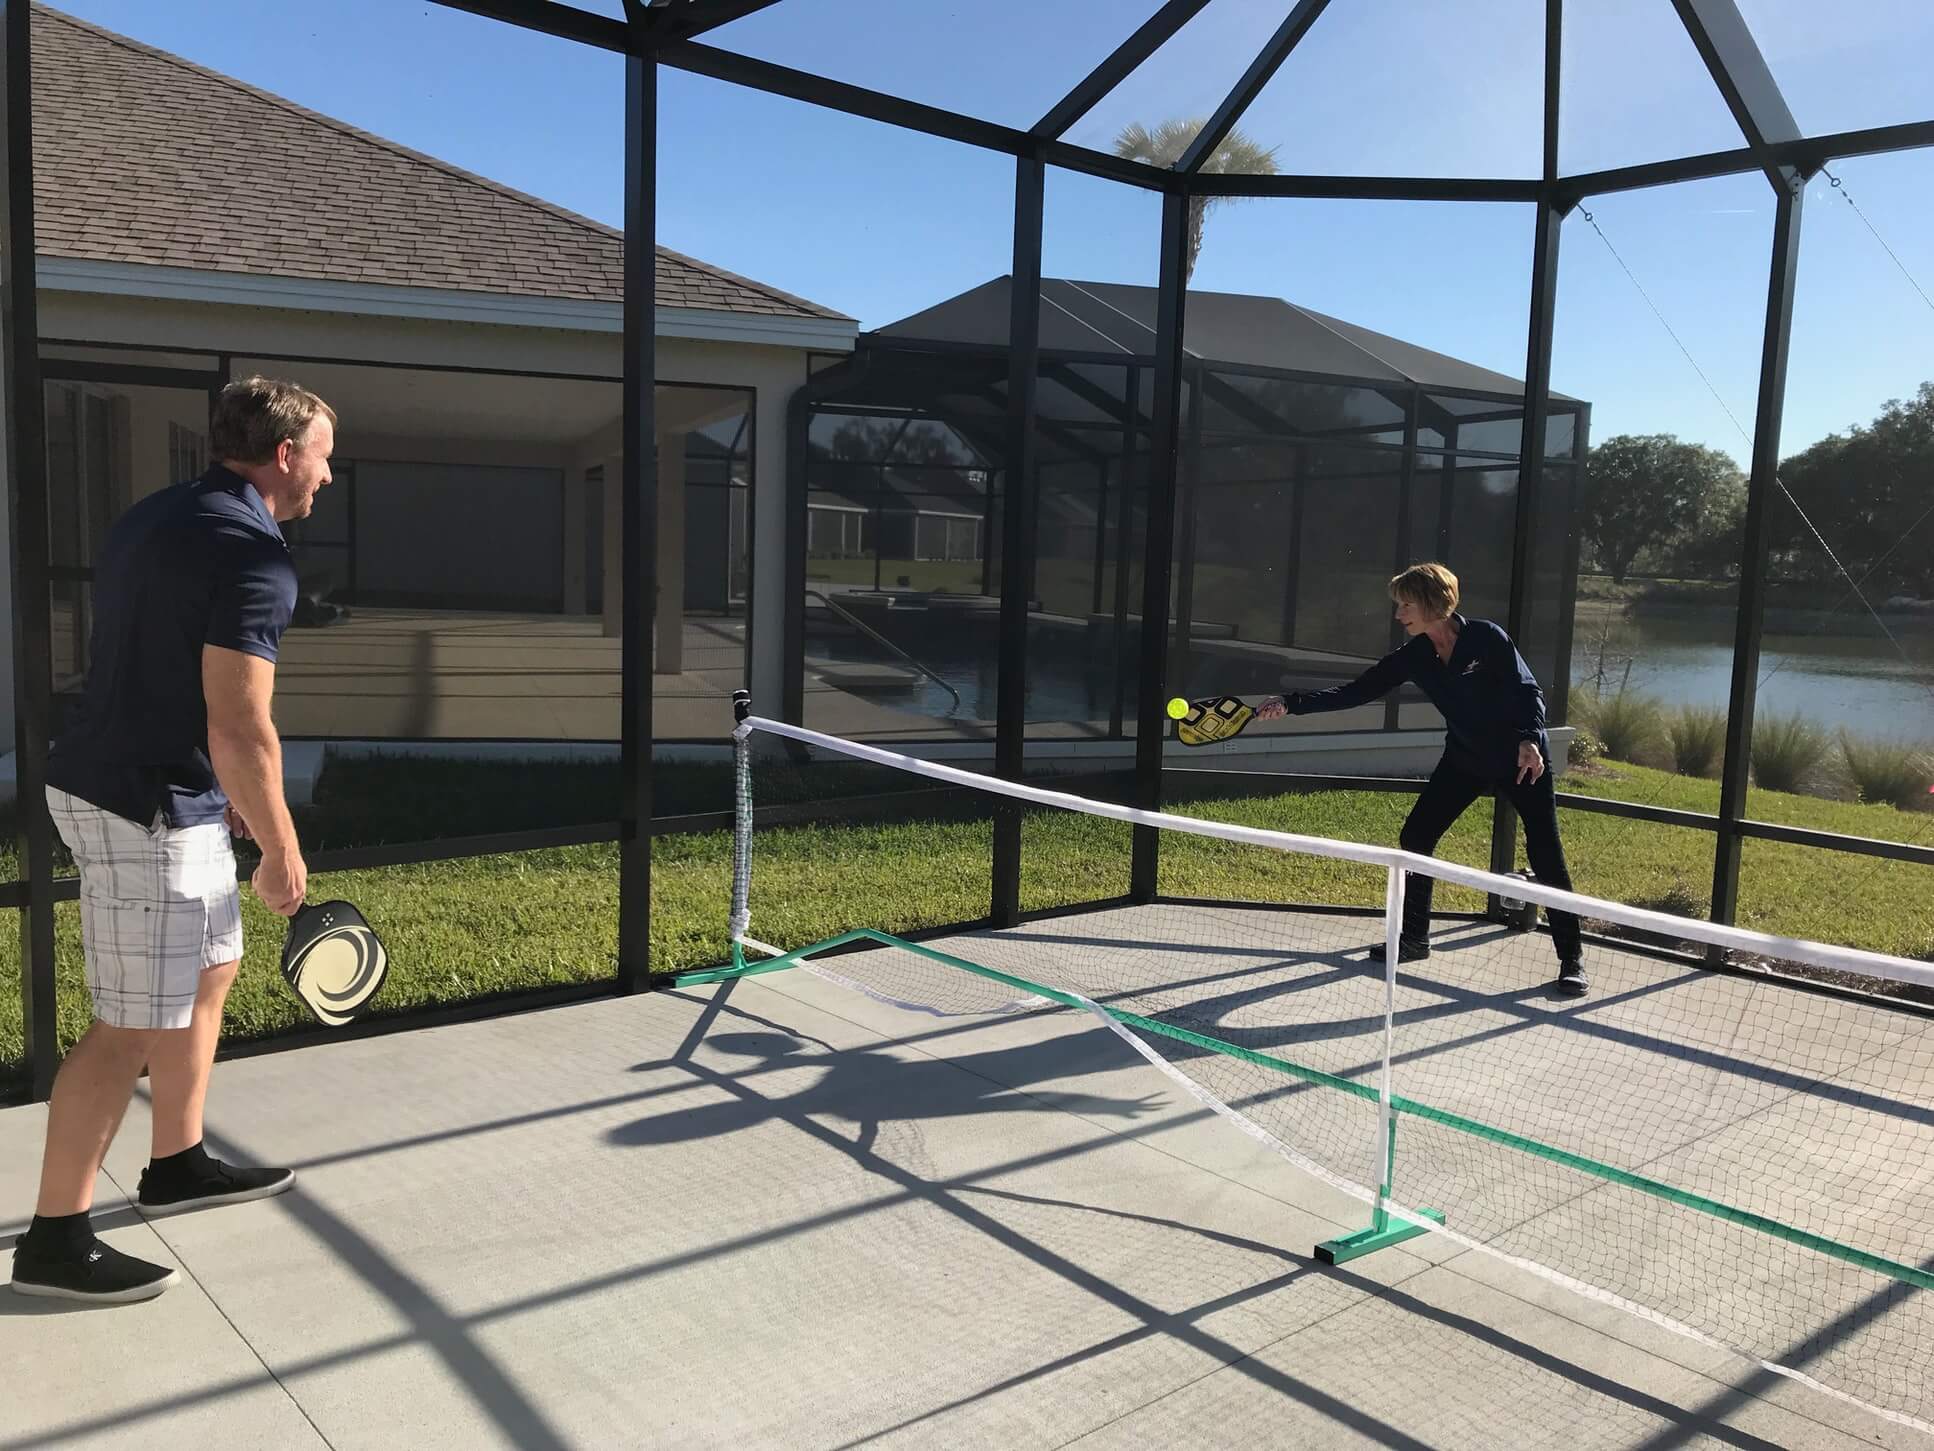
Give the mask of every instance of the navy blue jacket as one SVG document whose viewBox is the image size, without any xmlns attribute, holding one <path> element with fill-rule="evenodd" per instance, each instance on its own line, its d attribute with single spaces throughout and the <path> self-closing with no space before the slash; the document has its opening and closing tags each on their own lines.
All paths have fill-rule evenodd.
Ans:
<svg viewBox="0 0 1934 1451">
<path fill-rule="evenodd" d="M 49 784 L 142 826 L 151 827 L 159 814 L 174 827 L 219 821 L 228 803 L 210 762 L 202 667 L 202 646 L 212 644 L 274 660 L 297 599 L 297 575 L 281 531 L 261 498 L 247 481 L 217 464 L 200 478 L 157 491 L 136 503 L 111 526 L 97 562 L 89 670 L 78 708 L 49 751 Z"/>
<path fill-rule="evenodd" d="M 1434 704 L 1446 722 L 1446 757 L 1454 764 L 1491 782 L 1514 780 L 1520 743 L 1534 741 L 1548 764 L 1550 759 L 1543 695 L 1537 681 L 1505 630 L 1489 620 L 1470 620 L 1453 613 L 1460 629 L 1448 664 L 1441 660 L 1428 636 L 1418 635 L 1378 661 L 1352 682 L 1326 690 L 1289 693 L 1282 698 L 1290 714 L 1299 715 L 1348 709 L 1377 699 L 1405 682 L 1414 683 Z"/>
</svg>

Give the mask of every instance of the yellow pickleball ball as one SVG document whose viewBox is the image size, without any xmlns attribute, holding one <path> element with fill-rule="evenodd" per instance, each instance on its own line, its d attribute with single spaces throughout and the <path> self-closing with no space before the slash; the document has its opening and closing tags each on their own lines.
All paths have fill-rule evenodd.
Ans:
<svg viewBox="0 0 1934 1451">
<path fill-rule="evenodd" d="M 1189 703 L 1183 697 L 1174 697 L 1167 704 L 1167 713 L 1170 718 L 1176 720 L 1181 720 L 1189 713 Z"/>
</svg>

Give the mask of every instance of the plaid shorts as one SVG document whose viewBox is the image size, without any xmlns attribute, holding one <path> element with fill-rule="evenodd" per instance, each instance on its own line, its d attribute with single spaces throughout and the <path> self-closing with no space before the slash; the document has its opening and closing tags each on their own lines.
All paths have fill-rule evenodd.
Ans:
<svg viewBox="0 0 1934 1451">
<path fill-rule="evenodd" d="M 241 958 L 243 939 L 236 863 L 229 831 L 223 822 L 171 829 L 159 819 L 147 829 L 52 787 L 46 791 L 50 812 L 79 869 L 86 976 L 98 1019 L 113 1027 L 176 1030 L 190 1025 L 202 970 Z"/>
</svg>

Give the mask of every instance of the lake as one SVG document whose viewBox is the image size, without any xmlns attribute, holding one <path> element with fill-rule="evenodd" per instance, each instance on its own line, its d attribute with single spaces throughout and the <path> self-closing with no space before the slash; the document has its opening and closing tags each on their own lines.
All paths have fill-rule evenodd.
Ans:
<svg viewBox="0 0 1934 1451">
<path fill-rule="evenodd" d="M 1787 611 L 1773 618 L 1763 639 L 1758 715 L 1800 711 L 1830 729 L 1847 728 L 1859 735 L 1934 742 L 1934 613 L 1888 614 L 1885 622 L 1901 648 L 1888 641 L 1869 617 L 1865 634 L 1852 633 L 1862 622 L 1843 613 L 1830 617 Z M 1631 616 L 1595 601 L 1579 602 L 1572 663 L 1574 689 L 1595 670 L 1601 638 L 1611 629 L 1606 651 L 1608 687 L 1615 691 L 1631 657 L 1630 688 L 1657 697 L 1668 707 L 1686 704 L 1726 707 L 1730 691 L 1733 615 L 1729 607 L 1648 605 Z M 870 692 L 895 708 L 945 718 L 993 721 L 997 696 L 997 646 L 991 614 L 970 621 L 910 614 L 890 622 L 896 639 L 960 693 L 958 709 L 946 687 L 917 676 Z M 1107 720 L 1116 686 L 1112 633 L 1092 641 L 1078 631 L 1031 629 L 1026 714 L 1030 721 Z M 814 610 L 806 625 L 807 654 L 816 659 L 890 664 L 889 653 Z M 1197 645 L 1197 668 L 1214 676 L 1215 688 L 1256 696 L 1277 689 L 1277 667 L 1234 658 L 1212 667 L 1213 643 Z M 1124 708 L 1131 721 L 1139 704 L 1131 689 Z M 1126 663 L 1132 680 L 1136 664 L 1132 649 Z"/>
<path fill-rule="evenodd" d="M 1870 616 L 1856 620 L 1843 613 L 1828 620 L 1788 614 L 1763 634 L 1756 715 L 1799 712 L 1830 728 L 1844 727 L 1860 735 L 1917 741 L 1934 739 L 1934 614 L 1892 613 L 1882 615 L 1892 643 Z M 1726 707 L 1731 689 L 1733 615 L 1728 609 L 1640 609 L 1612 628 L 1617 631 L 1606 651 L 1607 687 L 1617 690 L 1627 655 L 1633 660 L 1629 688 L 1657 697 L 1668 706 L 1687 704 Z M 1575 688 L 1597 670 L 1598 637 L 1607 617 L 1580 602 L 1571 671 Z"/>
</svg>

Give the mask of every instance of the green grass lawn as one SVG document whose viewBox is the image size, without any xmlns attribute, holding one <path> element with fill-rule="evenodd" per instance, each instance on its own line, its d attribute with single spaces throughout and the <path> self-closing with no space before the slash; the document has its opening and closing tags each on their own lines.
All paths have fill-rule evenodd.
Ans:
<svg viewBox="0 0 1934 1451">
<path fill-rule="evenodd" d="M 386 936 L 393 970 L 379 1002 L 385 1012 L 549 984 L 593 982 L 613 974 L 616 948 L 617 846 L 607 844 L 315 877 L 310 894 L 356 900 Z M 900 932 L 978 918 L 989 909 L 990 824 L 975 817 L 765 829 L 756 840 L 753 935 L 789 947 L 862 925 Z M 428 820 L 439 837 L 610 818 L 616 767 L 466 767 L 378 762 L 334 767 L 302 828 L 311 847 L 421 838 Z M 1774 843 L 1747 842 L 1741 878 L 1741 926 L 1916 957 L 1934 958 L 1934 877 L 1927 867 Z M 1699 916 L 1709 906 L 1711 834 L 1570 810 L 1563 819 L 1567 851 L 1578 889 L 1617 901 Z M 1178 835 L 1165 842 L 1159 884 L 1165 894 L 1379 906 L 1384 893 L 1377 869 Z M 726 959 L 731 837 L 720 831 L 659 837 L 653 846 L 653 965 L 666 973 L 715 964 Z M 1046 811 L 1024 821 L 1023 905 L 1032 910 L 1115 896 L 1128 890 L 1130 828 L 1097 818 Z M 1309 835 L 1393 844 L 1411 798 L 1392 792 L 1327 792 L 1172 804 L 1180 812 Z M 282 927 L 245 891 L 246 960 L 228 1009 L 230 1033 L 269 1036 L 306 1022 L 276 970 Z M 1765 819 L 1872 837 L 1912 840 L 1934 834 L 1934 816 L 1756 791 L 1753 809 Z M 1698 811 L 1717 809 L 1718 784 L 1618 764 L 1602 774 L 1568 774 L 1562 788 Z M 70 1042 L 88 1021 L 77 905 L 56 910 L 60 1033 Z M 730 792 L 724 765 L 661 766 L 657 789 L 661 813 L 721 810 Z M 0 937 L 0 1063 L 20 1057 L 18 913 L 9 912 Z M 1471 810 L 1439 848 L 1444 858 L 1479 867 L 1488 861 L 1489 813 Z M 825 782 L 846 792 L 905 783 L 850 767 Z M 1436 899 L 1443 911 L 1477 910 L 1477 894 L 1448 887 Z"/>
</svg>

